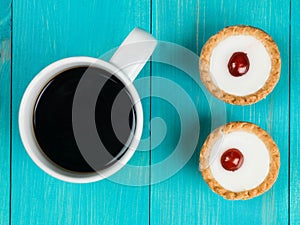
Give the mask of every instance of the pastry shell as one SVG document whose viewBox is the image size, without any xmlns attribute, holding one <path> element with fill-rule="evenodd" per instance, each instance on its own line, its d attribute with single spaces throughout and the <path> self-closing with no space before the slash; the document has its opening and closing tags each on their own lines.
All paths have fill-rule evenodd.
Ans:
<svg viewBox="0 0 300 225">
<path fill-rule="evenodd" d="M 228 103 L 236 105 L 248 105 L 253 104 L 259 101 L 267 96 L 274 88 L 278 82 L 280 77 L 281 63 L 280 53 L 278 48 L 272 37 L 262 30 L 254 27 L 241 25 L 239 26 L 230 26 L 225 28 L 216 34 L 211 37 L 206 43 L 202 49 L 200 56 L 199 63 L 200 73 L 200 77 L 203 83 L 212 95 Z M 255 93 L 243 96 L 238 96 L 231 94 L 227 93 L 216 86 L 212 79 L 210 72 L 210 61 L 212 50 L 216 47 L 219 42 L 232 35 L 250 35 L 261 41 L 268 53 L 270 57 L 271 61 L 271 70 L 268 78 L 266 82 L 262 88 L 255 92 Z"/>
<path fill-rule="evenodd" d="M 205 181 L 212 190 L 226 199 L 233 200 L 243 200 L 250 199 L 257 196 L 262 194 L 270 189 L 275 182 L 278 176 L 280 165 L 280 154 L 278 148 L 276 144 L 273 140 L 268 133 L 258 126 L 254 124 L 246 122 L 231 122 L 227 124 L 218 128 L 211 133 L 206 140 L 202 147 L 199 160 L 200 170 Z M 245 131 L 253 133 L 257 136 L 263 141 L 267 148 L 269 152 L 270 160 L 269 171 L 266 177 L 262 183 L 255 188 L 246 191 L 238 192 L 233 192 L 226 189 L 221 186 L 214 178 L 211 172 L 209 165 L 209 158 L 212 147 L 217 140 L 221 137 L 221 135 L 227 134 L 234 131 Z"/>
</svg>

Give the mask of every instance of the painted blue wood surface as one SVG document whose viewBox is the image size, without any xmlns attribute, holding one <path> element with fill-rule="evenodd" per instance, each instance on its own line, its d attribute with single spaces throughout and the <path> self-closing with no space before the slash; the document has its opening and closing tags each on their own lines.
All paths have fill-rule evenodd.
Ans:
<svg viewBox="0 0 300 225">
<path fill-rule="evenodd" d="M 291 225 L 296 225 L 300 223 L 300 161 L 300 144 L 299 140 L 300 134 L 300 126 L 299 111 L 300 97 L 299 93 L 300 85 L 300 55 L 299 51 L 300 47 L 300 38 L 299 34 L 300 26 L 300 16 L 299 12 L 300 8 L 300 1 L 292 0 L 291 9 L 291 47 L 290 45 L 291 52 L 291 56 L 290 91 L 291 95 L 290 108 L 290 219 Z"/>
<path fill-rule="evenodd" d="M 10 50 L 10 10 L 11 0 L 0 0 L 0 126 L 0 182 L 0 224 L 9 224 L 10 216 L 9 208 L 10 200 L 10 165 L 12 169 L 11 204 L 12 202 L 11 224 L 150 224 L 229 224 L 258 224 L 289 224 L 299 224 L 300 215 L 299 134 L 298 104 L 299 76 L 299 17 L 300 3 L 296 0 L 292 0 L 291 17 L 290 22 L 290 2 L 286 0 L 262 1 L 215 0 L 167 1 L 163 0 L 97 1 L 73 1 L 69 0 L 31 1 L 15 0 L 13 4 L 13 68 L 10 72 L 11 55 Z M 43 67 L 56 60 L 69 56 L 84 55 L 97 57 L 114 47 L 118 46 L 132 28 L 139 26 L 153 33 L 158 39 L 175 42 L 199 54 L 204 43 L 212 35 L 225 26 L 235 24 L 247 24 L 259 27 L 270 33 L 277 43 L 281 52 L 282 62 L 281 79 L 274 91 L 264 100 L 252 106 L 240 107 L 227 105 L 227 121 L 244 120 L 254 122 L 269 131 L 281 150 L 281 167 L 279 177 L 274 187 L 267 193 L 250 201 L 240 202 L 227 201 L 211 192 L 198 171 L 198 158 L 201 145 L 210 131 L 210 116 L 207 99 L 196 83 L 186 74 L 170 66 L 152 63 L 152 77 L 163 77 L 175 82 L 189 95 L 197 108 L 200 121 L 200 134 L 198 147 L 187 165 L 174 176 L 167 180 L 153 186 L 133 187 L 122 185 L 108 180 L 86 185 L 78 185 L 61 182 L 47 175 L 36 166 L 27 155 L 21 143 L 18 131 L 17 117 L 20 100 L 28 83 Z M 149 97 L 143 100 L 145 122 L 142 149 L 152 146 L 151 159 L 148 151 L 138 151 L 130 162 L 131 165 L 141 165 L 145 167 L 151 162 L 153 166 L 170 155 L 180 136 L 180 126 L 178 112 L 166 101 L 153 97 L 150 102 Z M 157 83 L 153 80 L 152 84 L 145 82 L 139 85 L 139 93 L 160 93 L 165 88 L 164 83 Z M 161 117 L 167 128 L 167 136 L 157 148 L 156 144 L 163 134 L 160 127 L 155 125 L 153 118 Z M 128 179 L 134 176 L 145 181 L 155 178 L 155 174 L 142 170 L 137 174 L 129 172 Z M 12 71 L 12 130 L 10 130 L 10 75 Z M 139 77 L 149 78 L 150 69 L 148 64 Z M 10 132 L 12 136 L 12 166 L 10 162 Z M 185 103 L 183 97 L 169 90 L 170 94 L 178 96 L 178 100 Z M 150 133 L 148 128 L 152 129 L 151 144 L 148 140 Z M 289 122 L 289 96 L 291 105 Z M 126 175 L 127 171 L 123 170 L 119 175 Z M 290 179 L 289 176 L 289 152 L 290 156 Z M 292 33 L 288 33 L 290 23 Z M 118 181 L 118 173 L 113 179 Z M 289 74 L 291 81 L 289 91 Z M 148 124 L 152 118 L 153 124 Z"/>
<path fill-rule="evenodd" d="M 199 54 L 202 46 L 207 39 L 225 26 L 239 24 L 247 24 L 259 27 L 270 33 L 278 44 L 282 55 L 282 75 L 279 83 L 273 93 L 264 100 L 252 106 L 240 107 L 227 105 L 227 117 L 229 122 L 238 120 L 254 122 L 267 130 L 278 144 L 281 151 L 281 168 L 279 177 L 274 187 L 264 195 L 248 201 L 228 201 L 213 193 L 204 182 L 198 170 L 198 161 L 200 147 L 209 132 L 209 122 L 208 112 L 200 112 L 204 108 L 208 109 L 208 105 L 200 89 L 191 80 L 188 75 L 169 67 L 158 65 L 153 65 L 153 75 L 158 75 L 178 83 L 191 97 L 199 110 L 200 124 L 201 129 L 199 145 L 192 158 L 182 170 L 170 179 L 166 181 L 151 187 L 151 224 L 288 224 L 288 190 L 289 186 L 288 181 L 288 150 L 289 88 L 289 1 L 199 1 L 173 1 L 155 0 L 153 7 L 153 34 L 160 39 L 178 43 Z M 168 131 L 167 137 L 164 143 L 152 151 L 151 160 L 153 164 L 164 159 L 166 153 L 170 154 L 178 140 L 180 127 L 178 116 L 164 101 L 152 100 L 152 116 L 161 116 L 165 121 Z M 163 88 L 163 84 L 159 87 L 152 85 L 152 89 Z M 157 133 L 152 133 L 152 139 L 156 138 Z M 186 104 L 183 97 L 182 105 Z"/>
<path fill-rule="evenodd" d="M 118 184 L 108 180 L 90 184 L 71 184 L 59 181 L 42 172 L 32 161 L 26 153 L 19 137 L 17 118 L 19 105 L 23 92 L 30 81 L 43 67 L 56 60 L 66 57 L 83 55 L 97 57 L 109 50 L 119 45 L 126 36 L 134 27 L 138 26 L 149 31 L 150 25 L 150 1 L 133 0 L 129 1 L 100 1 L 57 1 L 53 0 L 47 1 L 29 1 L 15 0 L 13 6 L 13 30 L 14 34 L 13 43 L 14 48 L 13 73 L 13 117 L 12 186 L 12 212 L 11 225 L 66 224 L 74 225 L 79 224 L 146 224 L 149 219 L 149 209 L 148 204 L 149 198 L 148 187 L 131 187 Z M 148 152 L 138 154 L 132 159 L 131 163 L 139 164 L 143 163 L 148 164 Z M 145 121 L 149 120 L 149 100 L 144 103 L 145 113 Z M 149 67 L 144 70 L 144 75 L 148 75 Z M 149 85 L 146 90 L 150 91 Z"/>
<path fill-rule="evenodd" d="M 0 3 L 0 224 L 3 225 L 9 224 L 10 210 L 10 97 L 11 65 L 11 0 L 1 0 Z"/>
</svg>

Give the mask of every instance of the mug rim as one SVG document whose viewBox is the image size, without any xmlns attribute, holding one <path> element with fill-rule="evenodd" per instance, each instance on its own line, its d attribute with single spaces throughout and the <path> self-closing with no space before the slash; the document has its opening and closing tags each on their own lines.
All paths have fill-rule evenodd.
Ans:
<svg viewBox="0 0 300 225">
<path fill-rule="evenodd" d="M 143 124 L 143 111 L 140 98 L 134 86 L 127 75 L 123 73 L 121 69 L 110 63 L 96 58 L 83 56 L 78 56 L 61 59 L 52 63 L 39 72 L 31 81 L 23 94 L 19 109 L 18 120 L 19 133 L 24 147 L 27 153 L 37 166 L 50 175 L 56 178 L 67 182 L 78 183 L 88 183 L 98 181 L 108 177 L 120 170 L 132 157 L 137 148 L 142 134 Z M 37 142 L 33 128 L 32 122 L 32 118 L 36 101 L 41 92 L 47 83 L 61 72 L 79 66 L 90 66 L 104 70 L 116 76 L 125 86 L 133 100 L 136 114 L 136 125 L 132 140 L 124 154 L 115 162 L 111 165 L 98 171 L 85 173 L 67 170 L 56 164 L 50 159 L 45 154 Z"/>
</svg>

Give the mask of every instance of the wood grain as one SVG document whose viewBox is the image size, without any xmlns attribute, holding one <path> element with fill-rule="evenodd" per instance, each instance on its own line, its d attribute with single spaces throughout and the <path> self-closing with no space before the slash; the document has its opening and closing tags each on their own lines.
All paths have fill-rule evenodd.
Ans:
<svg viewBox="0 0 300 225">
<path fill-rule="evenodd" d="M 58 224 L 70 225 L 85 224 L 101 225 L 106 224 L 147 224 L 149 219 L 149 190 L 148 186 L 142 187 L 130 187 L 107 180 L 90 184 L 72 184 L 59 181 L 42 172 L 32 161 L 26 153 L 20 139 L 17 122 L 19 105 L 24 91 L 29 82 L 41 69 L 54 61 L 65 57 L 82 55 L 98 57 L 107 51 L 119 45 L 126 36 L 134 27 L 138 26 L 149 31 L 150 17 L 149 11 L 150 1 L 142 1 L 136 0 L 124 1 L 118 0 L 113 2 L 107 1 L 76 1 L 72 0 L 58 1 L 54 0 L 46 1 L 33 0 L 29 1 L 15 0 L 13 5 L 14 23 L 13 30 L 14 34 L 13 43 L 14 47 L 13 74 L 13 111 L 12 116 L 13 120 L 12 185 L 12 217 L 11 224 L 15 225 Z M 149 152 L 137 154 L 129 163 L 133 164 L 149 164 Z M 144 104 L 145 112 L 145 128 L 149 117 L 149 100 L 145 100 Z M 144 76 L 149 75 L 149 66 L 143 72 Z M 145 136 L 149 135 L 149 130 L 145 129 Z M 146 90 L 150 91 L 150 87 L 144 86 Z"/>
<path fill-rule="evenodd" d="M 299 51 L 300 45 L 300 39 L 299 34 L 300 26 L 299 22 L 300 18 L 299 12 L 300 8 L 300 2 L 296 0 L 292 0 L 291 5 L 291 48 L 291 54 L 290 93 L 290 134 L 290 174 L 290 224 L 295 225 L 299 224 L 300 212 L 300 173 L 299 169 L 300 157 L 300 142 L 299 144 L 300 130 L 299 108 L 300 100 L 299 92 L 300 86 L 300 55 Z"/>
<path fill-rule="evenodd" d="M 11 65 L 11 0 L 1 0 L 0 3 L 1 7 L 0 8 L 0 194 L 0 224 L 2 225 L 9 224 L 10 210 L 10 97 Z"/>
<path fill-rule="evenodd" d="M 289 164 L 288 160 L 289 140 L 288 132 L 289 96 L 289 18 L 290 12 L 289 1 L 225 1 L 171 1 L 155 0 L 153 7 L 153 34 L 160 39 L 171 41 L 180 44 L 198 54 L 206 40 L 225 26 L 241 24 L 256 26 L 263 29 L 271 35 L 278 44 L 283 59 L 282 74 L 280 81 L 274 91 L 264 100 L 252 106 L 239 107 L 227 105 L 227 115 L 228 121 L 235 121 L 239 120 L 253 122 L 268 131 L 279 146 L 281 153 L 281 168 L 279 177 L 273 188 L 265 194 L 252 200 L 246 201 L 227 201 L 213 193 L 204 182 L 198 170 L 198 160 L 200 147 L 210 130 L 210 120 L 209 113 L 202 109 L 207 109 L 208 105 L 200 89 L 191 80 L 188 75 L 164 65 L 153 65 L 152 73 L 178 83 L 190 95 L 198 109 L 201 129 L 199 145 L 191 159 L 182 170 L 169 179 L 151 187 L 151 224 L 240 224 L 242 220 L 244 224 L 288 224 L 288 194 L 289 190 L 288 177 Z M 164 118 L 168 131 L 166 138 L 160 146 L 152 151 L 150 163 L 154 164 L 164 159 L 174 148 L 178 140 L 180 125 L 176 111 L 165 102 L 154 99 L 152 103 L 152 116 L 158 116 Z M 157 88 L 163 88 L 163 83 L 160 87 L 152 85 L 152 91 Z M 157 138 L 155 133 L 152 133 L 152 139 Z"/>
</svg>

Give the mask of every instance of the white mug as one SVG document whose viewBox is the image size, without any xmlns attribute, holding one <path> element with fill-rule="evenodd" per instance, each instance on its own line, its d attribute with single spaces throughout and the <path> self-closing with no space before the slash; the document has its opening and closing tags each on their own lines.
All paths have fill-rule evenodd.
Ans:
<svg viewBox="0 0 300 225">
<path fill-rule="evenodd" d="M 143 111 L 139 96 L 135 88 L 132 83 L 147 61 L 156 47 L 157 41 L 148 33 L 136 27 L 127 37 L 112 57 L 109 62 L 89 57 L 76 57 L 66 58 L 55 62 L 49 65 L 37 74 L 28 86 L 24 94 L 20 105 L 19 114 L 19 130 L 22 142 L 28 154 L 31 158 L 43 171 L 56 178 L 64 181 L 76 183 L 87 183 L 97 181 L 105 178 L 115 173 L 123 167 L 130 159 L 134 153 L 139 143 L 141 137 L 143 125 Z M 135 129 L 130 143 L 128 143 L 128 149 L 116 162 L 100 171 L 85 173 L 76 172 L 67 170 L 57 165 L 50 160 L 41 149 L 36 139 L 32 121 L 35 105 L 38 97 L 46 84 L 59 74 L 65 70 L 81 66 L 92 66 L 104 70 L 112 74 L 116 77 L 123 83 L 134 103 L 135 111 Z"/>
</svg>

